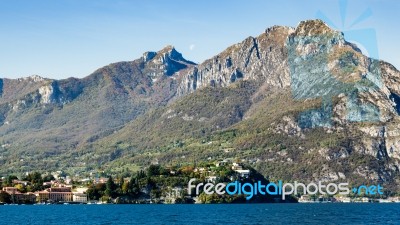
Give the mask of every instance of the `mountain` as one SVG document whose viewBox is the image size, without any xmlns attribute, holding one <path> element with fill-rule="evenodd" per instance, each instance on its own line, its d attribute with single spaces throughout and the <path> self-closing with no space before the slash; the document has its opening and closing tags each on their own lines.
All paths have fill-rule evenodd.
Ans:
<svg viewBox="0 0 400 225">
<path fill-rule="evenodd" d="M 174 77 L 170 77 L 174 72 L 194 65 L 194 63 L 186 60 L 171 45 L 157 52 L 145 52 L 141 58 L 131 62 L 124 62 L 114 63 L 97 70 L 92 74 L 82 79 L 71 78 L 64 80 L 56 80 L 46 79 L 36 76 L 14 80 L 5 79 L 1 80 L 1 88 L 0 109 L 2 113 L 0 131 L 2 147 L 2 169 L 30 170 L 30 168 L 46 168 L 51 163 L 59 163 L 52 158 L 66 152 L 76 150 L 87 143 L 108 135 L 145 112 L 150 108 L 165 105 L 174 95 L 177 83 Z"/>
<path fill-rule="evenodd" d="M 296 28 L 277 26 L 271 27 L 257 37 L 249 37 L 198 65 L 185 59 L 170 45 L 157 52 L 147 52 L 138 60 L 111 64 L 82 79 L 51 80 L 36 76 L 15 80 L 2 79 L 1 85 L 0 109 L 2 113 L 0 131 L 1 173 L 22 172 L 34 170 L 66 170 L 73 174 L 103 170 L 111 172 L 132 171 L 156 162 L 168 165 L 229 158 L 240 159 L 251 164 L 272 180 L 330 181 L 337 180 L 349 181 L 355 184 L 384 183 L 388 190 L 396 190 L 399 184 L 400 136 L 399 106 L 400 102 L 400 72 L 388 63 L 367 57 L 356 45 L 346 41 L 343 33 L 332 29 L 320 20 L 301 21 Z"/>
</svg>

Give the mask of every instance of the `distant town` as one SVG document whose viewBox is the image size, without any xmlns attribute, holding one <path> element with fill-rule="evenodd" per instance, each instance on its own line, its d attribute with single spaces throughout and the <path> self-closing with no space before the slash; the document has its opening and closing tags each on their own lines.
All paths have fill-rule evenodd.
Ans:
<svg viewBox="0 0 400 225">
<path fill-rule="evenodd" d="M 94 174 L 87 178 L 71 177 L 60 171 L 42 174 L 37 172 L 28 173 L 20 178 L 12 175 L 1 178 L 0 205 L 17 204 L 146 204 L 155 203 L 159 204 L 206 203 L 247 203 L 244 195 L 229 196 L 209 195 L 202 193 L 198 196 L 188 196 L 187 184 L 191 178 L 195 178 L 202 182 L 223 182 L 227 183 L 236 180 L 251 182 L 258 180 L 268 181 L 254 169 L 234 160 L 226 159 L 212 163 L 203 163 L 183 166 L 163 167 L 157 164 L 149 166 L 146 170 L 140 170 L 130 177 L 118 176 L 101 176 Z M 381 196 L 377 197 L 363 196 L 338 196 L 316 195 L 302 195 L 300 196 L 291 196 L 284 201 L 276 196 L 258 196 L 249 202 L 256 203 L 283 202 L 316 203 L 335 202 L 347 203 L 354 202 L 377 202 L 381 203 L 400 202 L 400 196 Z"/>
</svg>

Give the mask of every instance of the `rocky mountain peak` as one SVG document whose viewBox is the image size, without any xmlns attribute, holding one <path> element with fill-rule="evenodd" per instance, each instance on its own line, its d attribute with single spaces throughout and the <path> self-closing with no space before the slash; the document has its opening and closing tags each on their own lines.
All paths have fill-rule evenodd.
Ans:
<svg viewBox="0 0 400 225">
<path fill-rule="evenodd" d="M 170 76 L 177 72 L 190 66 L 196 65 L 196 64 L 184 58 L 181 53 L 176 50 L 173 45 L 168 45 L 160 50 L 156 52 L 149 51 L 144 53 L 142 57 L 143 62 L 145 63 L 147 68 L 148 74 L 154 79 L 159 76 L 165 75 Z"/>
<path fill-rule="evenodd" d="M 292 32 L 296 29 L 295 28 L 286 26 L 281 26 L 275 25 L 271 27 L 270 27 L 265 30 L 265 34 L 268 34 L 283 30 L 287 30 L 286 31 L 291 33 Z"/>
<path fill-rule="evenodd" d="M 157 54 L 169 53 L 173 52 L 177 52 L 174 46 L 172 45 L 167 45 L 156 53 L 159 53 Z"/>
<path fill-rule="evenodd" d="M 21 81 L 37 82 L 43 82 L 41 81 L 49 80 L 49 79 L 42 77 L 38 75 L 31 75 L 31 76 L 19 78 L 16 80 Z"/>
<path fill-rule="evenodd" d="M 298 26 L 297 26 L 295 31 L 295 35 L 300 36 L 313 36 L 327 34 L 334 34 L 339 32 L 337 31 L 336 31 L 329 27 L 324 21 L 317 19 L 313 20 L 309 20 L 301 21 Z"/>
<path fill-rule="evenodd" d="M 173 45 L 167 45 L 162 49 L 157 52 L 151 51 L 150 51 L 143 53 L 143 57 L 142 55 L 144 61 L 147 62 L 153 59 L 157 56 L 158 56 L 158 62 L 159 60 L 162 64 L 163 63 L 168 59 L 166 58 L 172 59 L 178 61 L 186 61 L 182 56 L 182 54 L 177 51 L 176 50 Z"/>
<path fill-rule="evenodd" d="M 156 53 L 158 54 L 156 55 L 158 56 L 161 63 L 168 63 L 168 61 L 173 60 L 179 62 L 190 64 L 194 64 L 194 63 L 187 60 L 183 57 L 181 53 L 176 50 L 174 46 L 170 45 L 168 45 Z"/>
</svg>

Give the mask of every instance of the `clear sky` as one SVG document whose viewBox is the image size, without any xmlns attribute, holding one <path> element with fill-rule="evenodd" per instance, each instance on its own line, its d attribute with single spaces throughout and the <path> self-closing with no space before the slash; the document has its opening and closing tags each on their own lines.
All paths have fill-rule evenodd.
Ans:
<svg viewBox="0 0 400 225">
<path fill-rule="evenodd" d="M 351 0 L 347 2 L 342 0 L 247 0 L 204 0 L 150 1 L 118 0 L 0 0 L 0 77 L 15 78 L 36 74 L 50 78 L 85 77 L 98 68 L 113 62 L 134 60 L 140 57 L 144 51 L 157 51 L 170 43 L 188 59 L 198 63 L 220 52 L 229 46 L 240 41 L 249 36 L 257 36 L 273 25 L 296 26 L 300 20 L 318 18 L 330 19 L 332 25 L 341 30 L 354 30 L 372 28 L 376 34 L 375 44 L 378 48 L 379 58 L 390 62 L 400 69 L 400 31 L 399 26 L 400 0 Z"/>
</svg>

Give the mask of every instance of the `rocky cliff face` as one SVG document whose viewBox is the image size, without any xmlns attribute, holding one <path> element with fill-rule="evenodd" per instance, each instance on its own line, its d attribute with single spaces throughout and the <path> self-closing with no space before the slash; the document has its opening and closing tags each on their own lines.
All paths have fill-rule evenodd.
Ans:
<svg viewBox="0 0 400 225">
<path fill-rule="evenodd" d="M 193 68 L 182 72 L 182 81 L 178 89 L 177 95 L 182 96 L 191 93 L 197 89 L 208 86 L 217 87 L 225 87 L 239 80 L 257 80 L 264 81 L 269 85 L 276 87 L 286 87 L 290 85 L 290 81 L 289 72 L 287 64 L 287 59 L 286 40 L 289 35 L 294 32 L 294 28 L 275 26 L 268 29 L 264 33 L 257 37 L 249 37 L 242 42 L 231 46 L 221 53 Z"/>
<path fill-rule="evenodd" d="M 323 103 L 321 109 L 311 110 L 300 114 L 300 126 L 306 128 L 322 126 L 329 130 L 339 131 L 345 129 L 355 133 L 359 131 L 363 134 L 359 143 L 355 140 L 353 149 L 357 152 L 370 155 L 382 159 L 398 159 L 399 150 L 395 146 L 398 141 L 395 128 L 390 124 L 398 122 L 397 97 L 399 93 L 397 81 L 400 73 L 386 63 L 365 56 L 353 45 L 345 41 L 342 33 L 332 30 L 321 21 L 309 21 L 300 23 L 295 32 L 288 37 L 289 61 L 292 94 L 295 99 L 304 100 L 315 98 L 322 98 Z M 393 165 L 394 171 L 398 171 L 399 165 L 397 161 Z M 373 123 L 362 125 L 356 122 Z M 390 138 L 387 132 L 391 133 Z M 335 103 L 331 102 L 336 99 Z"/>
<path fill-rule="evenodd" d="M 380 158 L 393 158 L 398 159 L 400 141 L 397 136 L 398 131 L 391 124 L 398 120 L 399 90 L 398 86 L 400 73 L 390 64 L 366 57 L 355 45 L 346 41 L 342 33 L 329 28 L 323 21 L 318 20 L 302 21 L 296 28 L 282 27 L 277 26 L 267 29 L 266 32 L 255 38 L 251 37 L 231 47 L 214 57 L 188 70 L 181 72 L 182 80 L 178 88 L 177 95 L 182 96 L 205 87 L 226 87 L 239 80 L 253 80 L 263 84 L 263 89 L 284 88 L 290 87 L 293 98 L 299 101 L 306 101 L 314 99 L 322 99 L 321 108 L 308 110 L 300 113 L 299 117 L 294 119 L 292 126 L 296 127 L 296 133 L 300 134 L 299 127 L 306 129 L 318 127 L 324 127 L 327 131 L 336 132 L 345 129 L 363 133 L 360 143 L 354 143 L 354 150 L 362 154 L 367 154 Z M 360 127 L 356 122 L 380 122 L 388 125 L 372 126 L 364 125 Z M 282 128 L 288 125 L 284 123 L 277 126 Z M 393 166 L 398 172 L 398 164 Z"/>
</svg>

